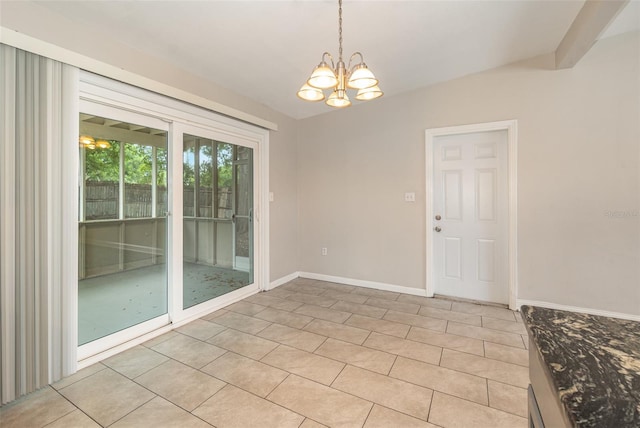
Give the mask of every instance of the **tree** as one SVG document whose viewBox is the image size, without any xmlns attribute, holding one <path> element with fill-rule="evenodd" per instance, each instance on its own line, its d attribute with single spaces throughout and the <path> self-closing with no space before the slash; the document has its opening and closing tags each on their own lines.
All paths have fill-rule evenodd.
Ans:
<svg viewBox="0 0 640 428">
<path fill-rule="evenodd" d="M 164 148 L 157 148 L 156 154 L 157 158 L 157 185 L 162 186 L 167 186 L 167 179 L 168 157 L 168 151 Z"/>
<path fill-rule="evenodd" d="M 153 173 L 152 147 L 142 145 L 125 143 L 124 148 L 125 184 L 152 184 Z"/>
<path fill-rule="evenodd" d="M 232 186 L 232 174 L 233 152 L 233 145 L 225 143 L 218 143 L 217 147 L 218 151 L 217 153 L 218 175 L 218 187 L 220 188 L 224 187 L 229 188 Z"/>
<path fill-rule="evenodd" d="M 82 148 L 81 150 L 85 150 L 85 175 L 87 181 L 106 182 L 119 182 L 119 169 L 120 143 L 116 141 L 110 141 L 111 147 L 104 149 L 97 149 L 91 150 Z"/>
<path fill-rule="evenodd" d="M 85 149 L 85 175 L 87 181 L 106 182 L 119 182 L 120 174 L 120 146 L 121 142 L 110 140 L 111 147 L 103 149 L 97 148 L 93 150 Z M 153 157 L 152 147 L 136 144 L 124 143 L 124 161 L 125 183 L 130 184 L 152 184 Z M 167 173 L 167 150 L 158 147 L 157 152 L 157 172 L 158 184 L 166 185 Z"/>
</svg>

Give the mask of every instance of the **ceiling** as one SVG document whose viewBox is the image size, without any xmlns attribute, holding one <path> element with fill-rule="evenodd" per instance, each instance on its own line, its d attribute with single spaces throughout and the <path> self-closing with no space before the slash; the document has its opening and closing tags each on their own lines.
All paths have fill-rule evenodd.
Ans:
<svg viewBox="0 0 640 428">
<path fill-rule="evenodd" d="M 337 0 L 251 1 L 51 1 L 34 2 L 73 22 L 94 23 L 94 34 L 82 37 L 110 37 L 123 44 L 161 59 L 294 118 L 300 119 L 327 112 L 331 109 L 322 103 L 305 103 L 294 95 L 327 50 L 336 58 L 338 51 Z M 515 1 L 360 1 L 344 0 L 343 21 L 344 52 L 346 60 L 356 50 L 363 53 L 365 61 L 380 80 L 381 89 L 389 96 L 554 51 L 584 4 L 582 0 L 560 1 L 525 0 Z M 638 0 L 633 0 L 607 31 L 608 35 L 640 28 Z"/>
</svg>

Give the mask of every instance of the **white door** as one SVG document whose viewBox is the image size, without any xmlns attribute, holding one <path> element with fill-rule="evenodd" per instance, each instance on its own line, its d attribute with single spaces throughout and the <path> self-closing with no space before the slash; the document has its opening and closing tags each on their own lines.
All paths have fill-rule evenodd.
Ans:
<svg viewBox="0 0 640 428">
<path fill-rule="evenodd" d="M 452 135 L 435 137 L 433 145 L 433 234 L 434 290 L 437 294 L 505 304 L 509 304 L 508 267 L 508 209 L 507 130 Z"/>
</svg>

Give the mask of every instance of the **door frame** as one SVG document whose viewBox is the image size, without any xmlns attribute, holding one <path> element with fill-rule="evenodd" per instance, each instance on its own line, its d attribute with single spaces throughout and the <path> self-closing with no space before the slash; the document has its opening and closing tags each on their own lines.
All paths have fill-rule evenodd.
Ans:
<svg viewBox="0 0 640 428">
<path fill-rule="evenodd" d="M 425 181 L 426 196 L 425 200 L 426 208 L 426 293 L 427 297 L 433 297 L 435 292 L 434 263 L 434 219 L 433 200 L 434 196 L 433 179 L 434 168 L 433 157 L 433 150 L 434 140 L 438 137 L 462 134 L 506 130 L 507 134 L 508 206 L 508 269 L 509 309 L 516 310 L 517 288 L 518 290 L 517 278 L 517 120 L 507 120 L 502 121 L 435 128 L 425 130 Z"/>
</svg>

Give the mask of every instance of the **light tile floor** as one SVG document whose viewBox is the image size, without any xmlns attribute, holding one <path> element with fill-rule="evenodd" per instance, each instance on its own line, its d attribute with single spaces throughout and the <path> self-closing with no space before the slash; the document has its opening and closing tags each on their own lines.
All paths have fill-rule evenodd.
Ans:
<svg viewBox="0 0 640 428">
<path fill-rule="evenodd" d="M 257 294 L 90 367 L 0 409 L 0 424 L 3 428 L 18 427 L 235 427 L 439 427 L 509 428 L 526 427 L 528 368 L 525 330 L 518 313 L 496 307 L 438 299 L 432 299 L 299 278 L 270 292 Z"/>
</svg>

